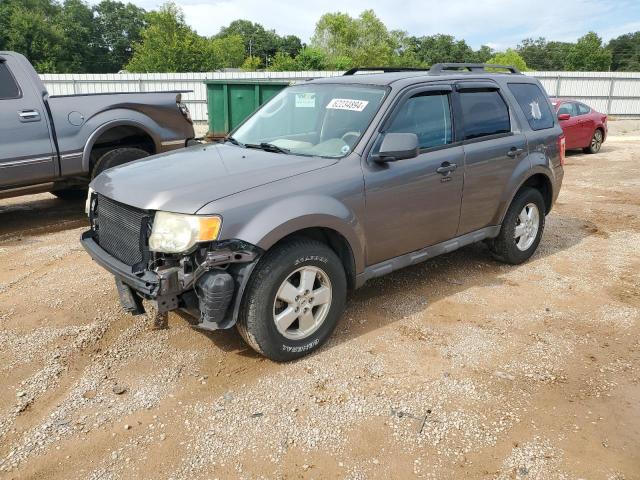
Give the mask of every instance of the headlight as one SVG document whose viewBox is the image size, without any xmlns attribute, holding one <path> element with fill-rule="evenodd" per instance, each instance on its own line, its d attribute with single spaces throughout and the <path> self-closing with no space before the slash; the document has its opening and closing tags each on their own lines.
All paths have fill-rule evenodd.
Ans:
<svg viewBox="0 0 640 480">
<path fill-rule="evenodd" d="M 94 192 L 94 190 L 90 187 L 89 186 L 88 191 L 87 198 L 85 204 L 85 212 L 88 216 L 89 215 L 91 203 L 91 197 Z"/>
<path fill-rule="evenodd" d="M 179 253 L 184 252 L 192 248 L 198 242 L 212 241 L 217 239 L 220 229 L 222 221 L 219 216 L 211 216 L 189 215 L 158 211 L 155 216 L 153 223 L 152 232 L 149 239 L 149 249 L 156 252 L 173 253 Z"/>
</svg>

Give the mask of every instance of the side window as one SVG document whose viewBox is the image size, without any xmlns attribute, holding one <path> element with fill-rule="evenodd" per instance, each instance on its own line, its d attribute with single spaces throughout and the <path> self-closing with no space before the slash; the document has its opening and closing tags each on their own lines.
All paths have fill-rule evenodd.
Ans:
<svg viewBox="0 0 640 480">
<path fill-rule="evenodd" d="M 524 83 L 510 83 L 509 88 L 516 99 L 530 126 L 534 130 L 540 130 L 553 127 L 554 121 L 546 96 L 536 84 Z"/>
<path fill-rule="evenodd" d="M 8 68 L 4 62 L 0 62 L 0 100 L 8 99 L 12 99 L 20 97 L 20 91 L 13 77 Z"/>
<path fill-rule="evenodd" d="M 386 132 L 393 133 L 414 133 L 418 136 L 419 148 L 429 148 L 448 144 L 452 142 L 452 129 L 449 96 L 445 94 L 434 94 L 430 92 L 416 95 L 410 98 L 403 104 Z"/>
<path fill-rule="evenodd" d="M 472 139 L 496 134 L 507 133 L 511 131 L 508 107 L 498 92 L 493 91 L 469 91 L 460 93 L 465 135 L 465 139 Z"/>
<path fill-rule="evenodd" d="M 568 114 L 572 116 L 576 116 L 577 112 L 575 106 L 575 104 L 571 102 L 567 102 L 561 104 L 558 110 L 558 114 Z"/>
<path fill-rule="evenodd" d="M 579 103 L 577 105 L 578 111 L 578 115 L 583 115 L 589 113 L 591 109 L 587 106 L 583 104 Z"/>
</svg>

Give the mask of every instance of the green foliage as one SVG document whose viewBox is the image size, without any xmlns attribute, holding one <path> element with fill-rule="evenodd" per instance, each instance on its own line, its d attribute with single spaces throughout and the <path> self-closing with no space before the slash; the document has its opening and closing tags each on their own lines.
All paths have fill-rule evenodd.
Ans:
<svg viewBox="0 0 640 480">
<path fill-rule="evenodd" d="M 106 72 L 117 72 L 127 64 L 133 53 L 133 45 L 141 41 L 141 32 L 146 24 L 145 20 L 146 12 L 130 3 L 125 4 L 121 2 L 112 0 L 103 0 L 94 7 L 95 39 L 95 45 L 98 51 L 95 61 L 95 71 Z"/>
<path fill-rule="evenodd" d="M 486 63 L 491 64 L 496 64 L 516 67 L 519 71 L 526 71 L 529 69 L 526 63 L 516 50 L 512 49 L 507 49 L 506 51 L 497 53 L 488 59 Z"/>
<path fill-rule="evenodd" d="M 611 69 L 617 71 L 640 71 L 640 31 L 623 35 L 611 40 L 607 46 L 612 55 Z"/>
<path fill-rule="evenodd" d="M 148 25 L 142 32 L 142 40 L 134 45 L 134 53 L 126 68 L 129 72 L 178 72 L 201 71 L 205 59 L 208 46 L 206 40 L 186 25 L 183 13 L 175 4 L 167 3 L 159 10 L 148 14 L 147 19 Z"/>
<path fill-rule="evenodd" d="M 262 61 L 259 57 L 255 56 L 250 56 L 246 57 L 241 67 L 242 71 L 256 71 L 260 69 L 262 65 Z"/>
<path fill-rule="evenodd" d="M 594 32 L 589 32 L 572 45 L 567 56 L 565 66 L 565 70 L 584 71 L 606 71 L 610 69 L 612 61 L 612 52 L 603 46 L 601 38 Z"/>
<path fill-rule="evenodd" d="M 304 45 L 296 35 L 281 35 L 249 20 L 235 20 L 208 39 L 198 34 L 186 24 L 181 9 L 170 3 L 148 13 L 135 5 L 117 0 L 101 0 L 92 7 L 88 0 L 0 0 L 0 50 L 14 50 L 24 54 L 39 72 L 80 73 L 116 72 L 124 68 L 142 72 L 209 71 L 229 67 L 256 70 L 265 66 L 271 70 L 344 70 L 357 66 L 373 66 L 424 67 L 441 62 L 498 62 L 538 70 L 602 70 L 640 71 L 640 32 L 626 34 L 611 40 L 606 47 L 595 33 L 590 32 L 574 43 L 548 41 L 544 38 L 525 38 L 514 50 L 498 53 L 485 45 L 474 51 L 466 42 L 449 35 L 410 36 L 404 31 L 388 29 L 372 10 L 364 10 L 357 18 L 344 13 L 327 13 L 318 20 L 310 46 Z"/>
</svg>

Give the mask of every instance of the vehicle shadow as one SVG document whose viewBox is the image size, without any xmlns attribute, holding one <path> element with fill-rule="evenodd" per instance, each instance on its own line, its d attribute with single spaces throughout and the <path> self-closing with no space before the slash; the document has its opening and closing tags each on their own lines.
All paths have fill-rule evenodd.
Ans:
<svg viewBox="0 0 640 480">
<path fill-rule="evenodd" d="M 71 201 L 58 199 L 52 195 L 45 193 L 31 196 L 0 200 L 0 242 L 17 237 L 48 233 L 77 228 L 88 225 L 88 221 L 84 212 L 84 200 L 80 199 Z"/>
<path fill-rule="evenodd" d="M 348 294 L 346 309 L 331 340 L 319 350 L 329 349 L 416 313 L 428 311 L 429 305 L 474 287 L 500 286 L 509 282 L 502 277 L 507 272 L 521 267 L 503 264 L 493 259 L 486 245 L 480 242 L 432 259 L 420 264 L 402 269 L 380 278 L 370 280 L 365 286 Z M 588 236 L 603 234 L 594 223 L 584 219 L 553 213 L 547 218 L 547 225 L 541 244 L 531 261 L 540 260 L 578 245 Z M 243 356 L 256 357 L 256 353 L 246 346 L 235 329 L 215 332 L 202 332 L 220 349 Z"/>
</svg>

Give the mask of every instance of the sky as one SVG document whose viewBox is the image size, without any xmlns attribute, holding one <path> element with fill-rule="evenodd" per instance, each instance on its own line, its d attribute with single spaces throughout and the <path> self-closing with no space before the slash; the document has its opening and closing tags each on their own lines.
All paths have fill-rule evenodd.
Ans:
<svg viewBox="0 0 640 480">
<path fill-rule="evenodd" d="M 356 16 L 365 9 L 372 8 L 389 29 L 400 29 L 417 36 L 445 33 L 467 41 L 474 49 L 484 44 L 496 49 L 515 47 L 522 38 L 543 36 L 549 40 L 574 41 L 592 29 L 606 41 L 621 34 L 640 30 L 640 0 L 405 0 L 323 0 L 319 1 L 301 0 L 173 0 L 184 10 L 186 22 L 201 35 L 210 36 L 235 19 L 246 19 L 261 23 L 266 28 L 275 30 L 279 35 L 294 34 L 307 43 L 313 34 L 316 22 L 323 13 L 340 11 Z M 125 0 L 149 10 L 157 8 L 164 0 Z"/>
</svg>

